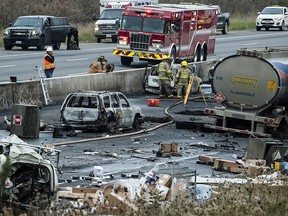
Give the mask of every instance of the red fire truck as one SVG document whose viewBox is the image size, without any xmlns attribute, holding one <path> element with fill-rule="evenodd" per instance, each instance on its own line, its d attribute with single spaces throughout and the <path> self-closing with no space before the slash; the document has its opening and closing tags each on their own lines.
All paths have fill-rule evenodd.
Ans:
<svg viewBox="0 0 288 216">
<path fill-rule="evenodd" d="M 129 65 L 133 62 L 139 62 L 139 60 L 153 61 L 154 60 L 162 60 L 162 55 L 170 55 L 173 61 L 181 60 L 204 61 L 207 59 L 207 55 L 214 53 L 216 35 L 217 19 L 217 10 L 213 7 L 202 5 L 191 5 L 163 4 L 152 6 L 135 6 L 127 7 L 122 14 L 121 27 L 118 33 L 118 38 L 117 49 L 113 49 L 113 55 L 120 55 L 122 65 Z"/>
</svg>

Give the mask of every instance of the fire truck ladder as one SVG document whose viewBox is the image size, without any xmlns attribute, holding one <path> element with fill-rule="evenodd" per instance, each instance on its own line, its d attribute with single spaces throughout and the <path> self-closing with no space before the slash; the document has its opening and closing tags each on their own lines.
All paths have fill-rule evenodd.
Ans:
<svg viewBox="0 0 288 216">
<path fill-rule="evenodd" d="M 40 66 L 35 66 L 34 71 L 33 77 L 29 79 L 34 79 L 34 77 L 38 75 L 40 79 L 40 82 L 42 89 L 45 101 L 46 106 L 47 105 L 50 105 L 52 101 L 49 96 L 49 95 L 46 85 L 45 80 L 45 76 Z"/>
</svg>

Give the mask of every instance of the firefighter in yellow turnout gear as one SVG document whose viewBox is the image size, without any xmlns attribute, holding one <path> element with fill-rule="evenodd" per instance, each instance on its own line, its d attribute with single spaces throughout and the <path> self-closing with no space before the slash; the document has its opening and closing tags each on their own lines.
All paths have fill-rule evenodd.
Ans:
<svg viewBox="0 0 288 216">
<path fill-rule="evenodd" d="M 192 75 L 191 71 L 188 67 L 188 63 L 186 61 L 182 61 L 181 64 L 182 67 L 179 69 L 176 75 L 177 93 L 177 97 L 178 99 L 182 99 L 184 97 L 187 90 L 187 87 L 189 83 L 189 81 Z"/>
<path fill-rule="evenodd" d="M 164 55 L 162 59 L 164 60 L 158 65 L 159 84 L 159 94 L 160 98 L 173 98 L 171 83 L 172 79 L 173 81 L 173 76 L 171 68 L 169 61 L 170 61 L 170 57 L 168 55 Z"/>
</svg>

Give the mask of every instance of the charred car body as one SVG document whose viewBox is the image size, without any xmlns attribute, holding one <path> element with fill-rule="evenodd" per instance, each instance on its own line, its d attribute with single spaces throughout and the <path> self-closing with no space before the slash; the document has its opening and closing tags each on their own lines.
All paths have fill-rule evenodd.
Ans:
<svg viewBox="0 0 288 216">
<path fill-rule="evenodd" d="M 3 38 L 5 50 L 11 50 L 15 46 L 20 47 L 25 50 L 32 46 L 36 46 L 38 50 L 43 50 L 46 45 L 51 45 L 55 49 L 60 49 L 61 43 L 66 41 L 66 37 L 70 30 L 70 26 L 68 22 L 66 17 L 42 16 L 44 15 L 38 16 L 21 16 L 17 18 L 14 22 L 9 25 L 9 28 L 5 29 Z"/>
<path fill-rule="evenodd" d="M 70 93 L 66 98 L 63 103 L 60 111 L 61 113 L 60 121 L 62 126 L 66 129 L 73 129 L 96 130 L 108 130 L 109 132 L 113 132 L 117 129 L 124 128 L 128 129 L 129 128 L 139 129 L 143 121 L 142 113 L 140 107 L 134 106 L 130 103 L 124 94 L 120 92 L 94 91 L 87 92 Z"/>
<path fill-rule="evenodd" d="M 58 188 L 58 181 L 56 169 L 50 161 L 43 158 L 42 155 L 48 148 L 31 145 L 28 144 L 19 139 L 16 135 L 11 135 L 10 137 L 2 139 L 0 142 L 0 169 L 1 183 L 5 182 L 4 186 L 0 197 L 1 203 L 8 203 L 13 206 L 24 209 L 28 206 L 35 206 L 39 209 L 44 209 L 48 207 L 54 197 L 55 199 Z"/>
</svg>

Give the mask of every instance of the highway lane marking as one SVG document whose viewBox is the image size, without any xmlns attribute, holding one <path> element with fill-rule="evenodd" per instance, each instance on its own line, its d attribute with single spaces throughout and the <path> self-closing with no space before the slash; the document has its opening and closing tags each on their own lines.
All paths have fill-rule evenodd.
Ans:
<svg viewBox="0 0 288 216">
<path fill-rule="evenodd" d="M 260 43 L 249 43 L 245 44 L 241 44 L 244 46 L 249 46 L 258 44 Z"/>
<path fill-rule="evenodd" d="M 83 58 L 79 59 L 71 59 L 65 61 L 70 62 L 79 61 L 88 60 L 90 58 Z"/>
<path fill-rule="evenodd" d="M 17 65 L 3 65 L 5 66 L 0 66 L 0 68 L 6 68 L 11 67 L 15 67 Z"/>
<path fill-rule="evenodd" d="M 258 34 L 254 35 L 249 35 L 230 37 L 232 36 L 228 37 L 222 38 L 216 38 L 216 41 L 227 40 L 241 39 L 244 38 L 251 38 L 265 36 L 272 36 L 272 34 Z M 282 35 L 288 35 L 288 33 L 286 32 L 282 32 L 284 33 L 275 33 L 274 37 L 275 36 Z"/>
</svg>

